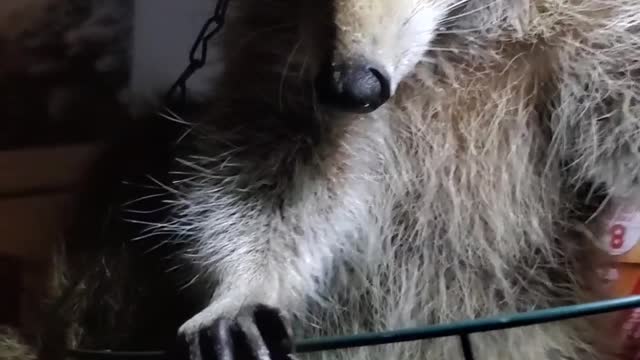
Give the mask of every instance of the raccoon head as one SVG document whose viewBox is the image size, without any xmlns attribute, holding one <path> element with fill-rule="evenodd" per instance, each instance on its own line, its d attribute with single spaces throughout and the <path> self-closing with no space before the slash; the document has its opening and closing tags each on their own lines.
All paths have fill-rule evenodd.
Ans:
<svg viewBox="0 0 640 360">
<path fill-rule="evenodd" d="M 330 55 L 320 67 L 316 80 L 316 86 L 319 103 L 347 112 L 360 113 L 372 112 L 389 100 L 399 84 L 424 56 L 440 25 L 447 15 L 465 4 L 467 0 L 333 0 L 334 45 Z"/>
</svg>

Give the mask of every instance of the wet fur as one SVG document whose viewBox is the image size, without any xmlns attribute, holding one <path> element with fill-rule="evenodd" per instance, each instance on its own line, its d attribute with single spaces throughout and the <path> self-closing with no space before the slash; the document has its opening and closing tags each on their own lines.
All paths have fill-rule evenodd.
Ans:
<svg viewBox="0 0 640 360">
<path fill-rule="evenodd" d="M 639 170 L 637 120 L 640 3 L 632 0 L 472 0 L 455 8 L 452 1 L 344 0 L 334 2 L 350 28 L 334 27 L 330 7 L 315 1 L 235 1 L 218 48 L 225 56 L 225 70 L 215 85 L 220 90 L 183 141 L 196 146 L 180 153 L 174 174 L 183 178 L 169 184 L 174 206 L 168 220 L 158 222 L 149 231 L 169 236 L 167 244 L 186 247 L 182 260 L 197 267 L 191 287 L 210 283 L 211 304 L 181 327 L 180 332 L 193 331 L 218 316 L 235 314 L 244 305 L 259 301 L 291 311 L 298 336 L 332 335 L 438 323 L 585 301 L 596 296 L 591 284 L 596 255 L 582 229 L 593 210 L 579 208 L 589 197 L 579 190 L 591 184 L 603 185 L 613 196 L 635 195 Z M 311 79 L 336 44 L 348 44 L 348 34 L 374 34 L 380 25 L 356 17 L 393 3 L 398 6 L 449 6 L 429 44 L 417 65 L 396 71 L 394 99 L 374 113 L 362 116 L 329 114 L 315 103 Z M 472 336 L 477 359 L 603 359 L 605 332 L 595 318 Z M 312 354 L 308 358 L 357 359 L 455 358 L 460 355 L 457 338 Z M 341 55 L 366 52 L 366 45 L 338 50 Z"/>
</svg>

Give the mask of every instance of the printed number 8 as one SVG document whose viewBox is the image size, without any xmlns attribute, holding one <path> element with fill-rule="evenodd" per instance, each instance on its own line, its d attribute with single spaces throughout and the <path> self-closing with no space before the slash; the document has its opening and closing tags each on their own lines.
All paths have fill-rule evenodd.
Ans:
<svg viewBox="0 0 640 360">
<path fill-rule="evenodd" d="M 610 246 L 614 249 L 619 249 L 623 246 L 624 242 L 624 237 L 626 228 L 623 225 L 617 224 L 610 228 L 611 234 L 611 239 Z"/>
</svg>

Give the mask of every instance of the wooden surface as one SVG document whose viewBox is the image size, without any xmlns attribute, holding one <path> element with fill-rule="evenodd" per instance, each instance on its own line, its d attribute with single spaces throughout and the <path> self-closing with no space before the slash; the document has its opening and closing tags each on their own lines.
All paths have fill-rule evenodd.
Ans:
<svg viewBox="0 0 640 360">
<path fill-rule="evenodd" d="M 79 188 L 86 179 L 91 166 L 96 160 L 101 148 L 99 144 L 82 144 L 73 146 L 42 148 L 32 148 L 24 150 L 0 152 L 0 254 L 37 259 L 45 257 L 51 245 L 60 239 L 70 218 L 70 209 L 76 196 L 74 190 Z"/>
<path fill-rule="evenodd" d="M 63 238 L 63 232 L 70 219 L 69 212 L 73 199 L 73 194 L 56 194 L 4 200 L 0 200 L 0 237 L 0 249 L 3 254 L 34 260 L 46 259 L 52 245 Z"/>
<path fill-rule="evenodd" d="M 101 148 L 98 144 L 81 144 L 76 145 L 57 147 L 30 148 L 23 150 L 5 151 L 0 153 L 0 201 L 4 198 L 14 198 L 42 192 L 65 192 L 72 188 L 76 185 L 83 182 L 89 170 L 88 166 L 94 162 Z"/>
</svg>

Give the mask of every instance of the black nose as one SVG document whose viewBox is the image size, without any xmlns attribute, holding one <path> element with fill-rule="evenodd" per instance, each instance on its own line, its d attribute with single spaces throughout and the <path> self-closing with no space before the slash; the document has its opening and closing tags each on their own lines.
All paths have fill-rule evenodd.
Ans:
<svg viewBox="0 0 640 360">
<path fill-rule="evenodd" d="M 319 102 L 324 105 L 330 106 L 343 111 L 358 113 L 365 113 L 373 111 L 385 103 L 390 98 L 390 84 L 389 75 L 380 67 L 360 62 L 359 63 L 331 64 L 324 66 L 318 75 L 316 82 L 316 88 Z"/>
</svg>

